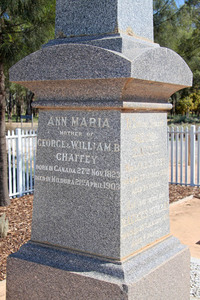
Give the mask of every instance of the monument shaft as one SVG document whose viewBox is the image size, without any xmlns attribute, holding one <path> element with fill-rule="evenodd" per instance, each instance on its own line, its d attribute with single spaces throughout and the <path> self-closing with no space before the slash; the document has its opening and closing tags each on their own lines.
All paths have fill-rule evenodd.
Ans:
<svg viewBox="0 0 200 300">
<path fill-rule="evenodd" d="M 165 114 L 149 113 L 123 113 L 117 110 L 83 111 L 68 110 L 48 111 L 43 110 L 40 114 L 40 127 L 38 131 L 38 150 L 35 181 L 35 201 L 37 209 L 33 212 L 32 241 L 40 241 L 95 255 L 115 260 L 122 260 L 126 257 L 169 234 L 168 190 L 167 177 L 167 155 L 166 118 Z M 55 204 L 55 190 L 57 190 L 58 198 Z M 52 222 L 48 221 L 51 214 Z M 48 199 L 46 193 L 48 189 Z"/>
<path fill-rule="evenodd" d="M 153 15 L 153 8 L 151 0 L 143 0 L 142 4 L 141 6 L 141 1 L 135 0 L 115 0 L 111 1 L 101 0 L 103 1 L 94 0 L 90 1 L 84 0 L 75 1 L 71 0 L 57 0 L 56 19 L 56 24 L 55 29 L 57 38 L 71 37 L 92 36 L 118 34 L 123 33 L 132 36 L 151 41 L 153 41 L 153 23 L 152 19 Z"/>
</svg>

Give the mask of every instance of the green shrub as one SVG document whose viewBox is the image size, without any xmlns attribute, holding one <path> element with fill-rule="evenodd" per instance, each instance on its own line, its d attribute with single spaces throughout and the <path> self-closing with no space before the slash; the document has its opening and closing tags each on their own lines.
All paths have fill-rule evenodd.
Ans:
<svg viewBox="0 0 200 300">
<path fill-rule="evenodd" d="M 168 119 L 168 125 L 173 124 L 185 124 L 185 123 L 189 124 L 193 124 L 200 123 L 200 119 L 195 116 L 189 115 L 190 116 L 182 115 L 175 115 L 175 117 L 174 115 L 172 119 L 171 117 L 169 121 Z"/>
<path fill-rule="evenodd" d="M 7 218 L 6 220 L 6 215 L 4 212 L 3 214 L 0 218 L 0 238 L 5 238 L 7 235 L 9 228 L 9 222 Z"/>
</svg>

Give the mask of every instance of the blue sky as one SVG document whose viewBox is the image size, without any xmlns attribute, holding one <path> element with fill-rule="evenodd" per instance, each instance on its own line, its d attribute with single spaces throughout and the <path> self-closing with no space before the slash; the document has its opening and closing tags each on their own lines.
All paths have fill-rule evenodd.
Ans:
<svg viewBox="0 0 200 300">
<path fill-rule="evenodd" d="M 180 6 L 184 4 L 184 0 L 176 0 L 177 5 Z"/>
</svg>

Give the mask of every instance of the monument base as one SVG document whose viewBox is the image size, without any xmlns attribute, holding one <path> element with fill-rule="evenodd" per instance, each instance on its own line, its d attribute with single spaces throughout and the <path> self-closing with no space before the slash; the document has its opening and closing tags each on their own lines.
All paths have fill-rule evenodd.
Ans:
<svg viewBox="0 0 200 300">
<path fill-rule="evenodd" d="M 32 242 L 26 243 L 18 252 L 13 254 L 8 257 L 7 266 L 7 300 L 55 299 L 64 300 L 68 299 L 73 300 L 85 299 L 90 300 L 98 299 L 105 300 L 120 300 L 124 299 L 145 300 L 173 300 L 177 299 L 188 300 L 190 293 L 190 254 L 188 248 L 184 246 L 174 237 L 169 237 L 161 242 L 140 252 L 124 262 L 112 262 L 82 254 L 69 252 L 68 250 L 55 248 L 50 245 L 43 245 Z"/>
</svg>

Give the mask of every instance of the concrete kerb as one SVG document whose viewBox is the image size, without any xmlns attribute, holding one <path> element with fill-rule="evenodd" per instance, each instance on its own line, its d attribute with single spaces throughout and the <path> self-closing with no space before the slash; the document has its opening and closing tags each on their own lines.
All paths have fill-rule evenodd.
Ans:
<svg viewBox="0 0 200 300">
<path fill-rule="evenodd" d="M 172 206 L 185 202 L 189 200 L 191 200 L 195 197 L 193 195 L 189 195 L 191 196 L 188 196 L 177 201 L 170 203 L 170 206 Z"/>
</svg>

